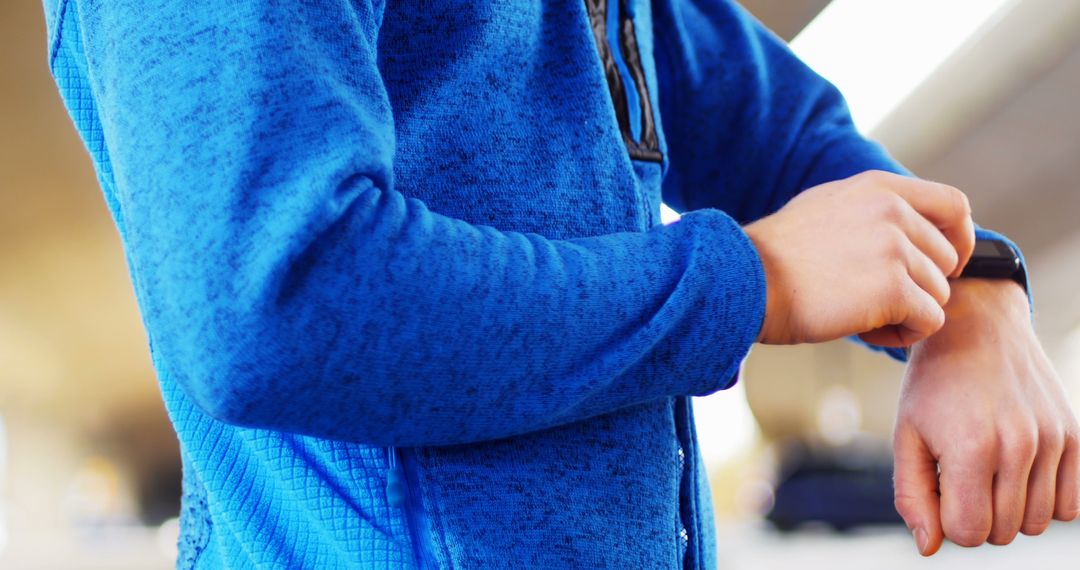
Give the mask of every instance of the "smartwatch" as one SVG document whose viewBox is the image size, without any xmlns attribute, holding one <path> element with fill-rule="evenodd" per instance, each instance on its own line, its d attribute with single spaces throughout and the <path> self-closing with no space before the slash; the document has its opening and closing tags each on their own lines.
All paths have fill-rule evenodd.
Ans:
<svg viewBox="0 0 1080 570">
<path fill-rule="evenodd" d="M 1001 240 L 989 238 L 978 238 L 975 243 L 973 254 L 961 274 L 962 278 L 970 277 L 1014 280 L 1027 290 L 1027 283 L 1026 274 L 1019 255 L 1007 242 Z"/>
<path fill-rule="evenodd" d="M 972 255 L 961 274 L 960 278 L 973 278 L 1010 279 L 1019 283 L 1025 292 L 1028 290 L 1026 272 L 1019 255 L 1008 243 L 1002 240 L 989 238 L 977 238 Z M 905 358 L 910 357 L 910 347 L 902 347 Z"/>
</svg>

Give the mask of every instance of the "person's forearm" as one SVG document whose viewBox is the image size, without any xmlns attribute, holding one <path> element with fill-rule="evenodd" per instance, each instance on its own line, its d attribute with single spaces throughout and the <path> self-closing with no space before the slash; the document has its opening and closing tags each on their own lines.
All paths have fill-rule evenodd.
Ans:
<svg viewBox="0 0 1080 570">
<path fill-rule="evenodd" d="M 912 173 L 890 156 L 881 145 L 863 136 L 855 126 L 843 97 L 837 88 L 807 66 L 779 39 L 734 2 L 699 3 L 665 3 L 654 16 L 660 29 L 678 29 L 684 33 L 658 35 L 657 72 L 671 165 L 664 187 L 664 200 L 682 213 L 700 208 L 721 208 L 743 224 L 752 223 L 778 210 L 807 189 L 869 171 L 879 170 L 912 177 Z M 906 361 L 907 355 L 903 348 L 892 347 L 883 349 L 896 360 Z M 976 234 L 983 237 L 996 234 L 976 227 Z"/>
<path fill-rule="evenodd" d="M 760 328 L 765 294 L 760 264 L 752 245 L 736 223 L 720 211 L 704 211 L 655 230 L 562 241 L 470 224 L 432 211 L 393 188 L 394 126 L 376 55 L 379 14 L 363 2 L 312 5 L 272 0 L 235 7 L 225 4 L 156 4 L 116 0 L 97 3 L 86 34 L 96 107 L 101 113 L 112 172 L 102 174 L 116 200 L 138 295 L 160 373 L 175 381 L 207 412 L 230 423 L 390 446 L 448 444 L 508 436 L 573 421 L 654 399 L 714 391 L 729 383 Z"/>
</svg>

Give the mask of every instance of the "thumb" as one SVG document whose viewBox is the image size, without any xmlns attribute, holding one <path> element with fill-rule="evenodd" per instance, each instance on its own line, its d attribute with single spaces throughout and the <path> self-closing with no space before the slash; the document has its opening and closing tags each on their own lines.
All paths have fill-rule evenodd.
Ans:
<svg viewBox="0 0 1080 570">
<path fill-rule="evenodd" d="M 895 503 L 896 509 L 912 532 L 918 548 L 922 556 L 930 556 L 940 548 L 943 540 L 943 532 L 940 519 L 940 501 L 937 462 L 920 435 L 910 427 L 898 426 L 894 439 L 894 469 Z"/>
</svg>

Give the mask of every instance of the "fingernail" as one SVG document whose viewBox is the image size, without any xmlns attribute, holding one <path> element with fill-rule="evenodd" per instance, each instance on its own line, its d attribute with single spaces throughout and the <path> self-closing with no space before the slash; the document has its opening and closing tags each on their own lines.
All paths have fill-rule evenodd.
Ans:
<svg viewBox="0 0 1080 570">
<path fill-rule="evenodd" d="M 925 555 L 928 543 L 928 537 L 926 532 L 921 526 L 914 531 L 914 537 L 920 554 Z"/>
</svg>

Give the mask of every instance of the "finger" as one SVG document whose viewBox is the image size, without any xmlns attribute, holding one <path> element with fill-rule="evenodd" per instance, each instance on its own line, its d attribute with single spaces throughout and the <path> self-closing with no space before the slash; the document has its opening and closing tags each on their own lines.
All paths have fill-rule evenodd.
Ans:
<svg viewBox="0 0 1080 570">
<path fill-rule="evenodd" d="M 1071 434 L 1066 438 L 1064 450 L 1060 459 L 1056 481 L 1056 490 L 1054 518 L 1063 521 L 1073 521 L 1080 515 L 1080 446 L 1076 434 Z"/>
<path fill-rule="evenodd" d="M 900 348 L 911 345 L 904 344 L 903 339 L 912 333 L 901 333 L 899 325 L 889 325 L 860 334 L 857 337 L 867 344 L 881 347 Z"/>
<path fill-rule="evenodd" d="M 898 324 L 898 336 L 901 346 L 909 346 L 934 334 L 945 324 L 945 314 L 943 309 L 936 299 L 909 279 L 904 285 L 907 292 L 904 296 L 904 303 L 902 308 L 907 312 L 902 317 L 892 324 Z"/>
<path fill-rule="evenodd" d="M 949 300 L 950 292 L 950 287 L 943 271 L 932 259 L 915 247 L 910 247 L 906 259 L 909 276 L 916 285 L 931 296 L 940 307 L 944 307 Z"/>
<path fill-rule="evenodd" d="M 924 556 L 930 556 L 940 548 L 943 540 L 943 533 L 940 521 L 940 500 L 938 490 L 937 462 L 919 435 L 913 430 L 898 428 L 894 440 L 894 465 L 895 503 L 896 509 L 912 532 L 920 553 Z"/>
<path fill-rule="evenodd" d="M 942 457 L 940 461 L 941 518 L 944 535 L 953 542 L 961 546 L 977 546 L 986 541 L 992 527 L 993 512 L 992 505 L 993 501 L 992 492 L 996 457 L 986 451 L 992 447 L 978 444 L 974 437 L 957 447 L 952 455 Z"/>
<path fill-rule="evenodd" d="M 911 243 L 930 259 L 944 276 L 948 276 L 954 272 L 959 260 L 957 251 L 941 231 L 905 202 L 904 213 L 901 223 L 902 228 Z"/>
<path fill-rule="evenodd" d="M 932 335 L 942 327 L 945 321 L 944 310 L 934 297 L 917 285 L 908 277 L 900 286 L 901 290 L 900 299 L 894 303 L 893 314 L 888 326 L 883 327 L 858 335 L 863 341 L 873 345 L 896 348 L 909 346 Z"/>
<path fill-rule="evenodd" d="M 1038 535 L 1045 531 L 1049 525 L 1053 516 L 1055 508 L 1055 497 L 1057 473 L 1064 445 L 1063 439 L 1052 436 L 1040 442 L 1038 453 L 1035 459 L 1028 482 L 1027 501 L 1021 531 L 1026 535 Z"/>
<path fill-rule="evenodd" d="M 887 188 L 904 198 L 915 210 L 942 231 L 957 252 L 958 260 L 957 266 L 950 276 L 957 277 L 974 250 L 974 225 L 971 218 L 970 205 L 966 196 L 956 188 L 942 184 L 898 175 L 883 173 L 880 179 Z"/>
<path fill-rule="evenodd" d="M 1002 452 L 1002 461 L 998 471 L 993 480 L 993 522 L 988 540 L 991 544 L 1004 545 L 1013 541 L 1025 520 L 1025 505 L 1030 500 L 1029 491 L 1029 478 L 1036 452 L 1035 437 L 1026 438 L 1023 431 L 1015 430 L 1008 435 L 1008 443 L 1003 443 Z"/>
</svg>

